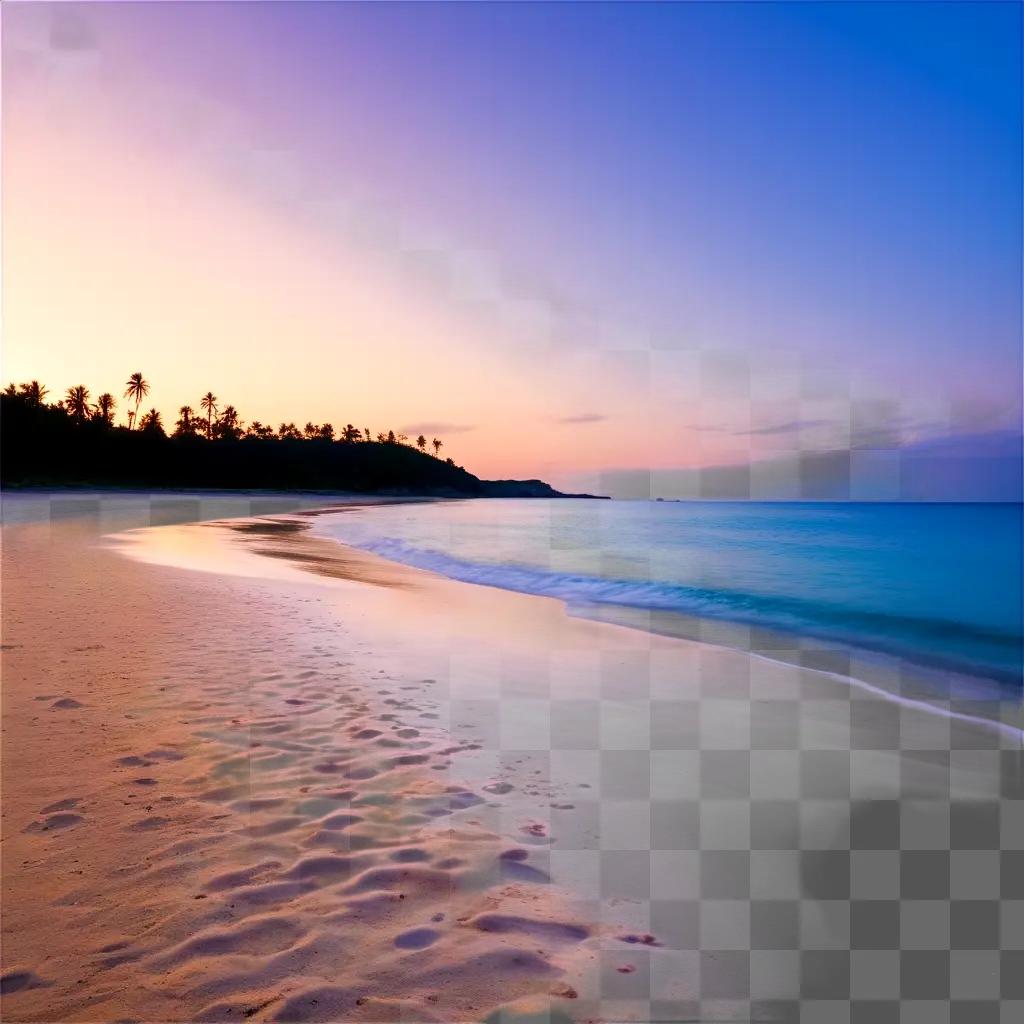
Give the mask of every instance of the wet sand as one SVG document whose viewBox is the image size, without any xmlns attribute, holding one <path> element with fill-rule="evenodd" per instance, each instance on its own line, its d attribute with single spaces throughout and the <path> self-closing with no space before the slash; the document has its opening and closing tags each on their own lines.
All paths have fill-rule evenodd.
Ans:
<svg viewBox="0 0 1024 1024">
<path fill-rule="evenodd" d="M 160 528 L 103 539 L 104 525 L 90 516 L 4 528 L 3 862 L 4 1018 L 13 1021 L 99 1020 L 478 1021 L 508 1003 L 584 1020 L 782 1019 L 801 985 L 792 963 L 776 955 L 756 983 L 731 954 L 753 945 L 736 905 L 787 896 L 806 904 L 802 948 L 835 949 L 849 944 L 835 902 L 852 894 L 831 890 L 830 864 L 849 856 L 851 828 L 867 811 L 902 798 L 925 830 L 937 799 L 985 806 L 999 797 L 1001 763 L 1015 740 L 984 726 L 854 690 L 826 674 L 568 615 L 559 602 L 449 582 L 311 536 L 307 514 Z M 717 865 L 753 847 L 754 807 L 775 811 L 769 872 L 710 880 L 701 851 L 715 851 Z M 807 751 L 817 755 L 813 780 L 800 775 Z"/>
</svg>

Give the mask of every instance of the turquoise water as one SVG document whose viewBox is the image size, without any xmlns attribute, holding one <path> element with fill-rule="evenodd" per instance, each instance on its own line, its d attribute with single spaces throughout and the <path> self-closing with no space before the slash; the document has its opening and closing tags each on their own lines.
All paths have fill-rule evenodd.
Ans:
<svg viewBox="0 0 1024 1024">
<path fill-rule="evenodd" d="M 866 504 L 483 500 L 356 509 L 324 520 L 317 528 L 346 543 L 456 579 L 558 598 L 578 612 L 641 609 L 799 634 L 983 675 L 1019 686 L 1022 673 L 1022 506 L 1017 504 Z"/>
</svg>

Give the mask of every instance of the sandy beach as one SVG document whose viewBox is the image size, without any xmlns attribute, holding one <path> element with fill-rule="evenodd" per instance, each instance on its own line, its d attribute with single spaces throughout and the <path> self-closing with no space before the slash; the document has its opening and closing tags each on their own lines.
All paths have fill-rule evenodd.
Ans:
<svg viewBox="0 0 1024 1024">
<path fill-rule="evenodd" d="M 503 1020 L 789 1020 L 797 998 L 844 1001 L 850 997 L 851 905 L 900 888 L 900 850 L 943 850 L 953 829 L 989 827 L 994 812 L 1008 835 L 1021 828 L 1020 813 L 1004 799 L 1021 746 L 1015 729 L 956 717 L 818 672 L 732 651 L 569 616 L 561 602 L 449 581 L 317 538 L 307 508 L 252 518 L 230 503 L 204 524 L 182 502 L 156 526 L 135 510 L 109 516 L 102 501 L 71 503 L 65 513 L 5 526 L 3 534 L 3 1014 L 10 1021 L 104 1020 L 481 1021 L 504 1006 Z M 954 870 L 929 899 L 984 898 L 985 875 Z"/>
</svg>

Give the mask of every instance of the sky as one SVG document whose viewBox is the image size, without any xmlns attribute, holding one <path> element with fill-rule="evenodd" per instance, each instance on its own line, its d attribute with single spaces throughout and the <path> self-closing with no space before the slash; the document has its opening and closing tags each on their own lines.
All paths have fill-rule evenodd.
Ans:
<svg viewBox="0 0 1024 1024">
<path fill-rule="evenodd" d="M 75 383 L 120 395 L 129 374 L 141 369 L 166 420 L 210 389 L 250 422 L 321 421 L 439 436 L 453 459 L 485 478 L 542 477 L 558 486 L 636 496 L 804 497 L 823 489 L 848 497 L 1019 497 L 1021 415 L 1021 6 L 1016 4 L 596 4 L 6 3 L 3 7 L 3 382 L 40 378 L 56 395 Z"/>
</svg>

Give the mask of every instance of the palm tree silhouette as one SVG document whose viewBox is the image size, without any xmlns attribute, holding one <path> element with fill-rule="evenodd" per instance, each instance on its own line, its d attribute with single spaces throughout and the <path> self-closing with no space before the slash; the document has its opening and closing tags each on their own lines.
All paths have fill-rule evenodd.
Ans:
<svg viewBox="0 0 1024 1024">
<path fill-rule="evenodd" d="M 435 456 L 439 456 L 439 452 L 444 443 L 441 440 L 435 437 L 432 441 L 432 445 L 435 451 Z"/>
<path fill-rule="evenodd" d="M 212 439 L 213 416 L 217 408 L 216 403 L 218 398 L 209 390 L 201 400 L 200 405 L 203 410 L 207 412 L 207 438 Z"/>
<path fill-rule="evenodd" d="M 127 382 L 125 397 L 130 400 L 134 399 L 135 403 L 135 411 L 129 413 L 129 429 L 131 429 L 134 421 L 137 417 L 138 409 L 142 399 L 149 393 L 150 388 L 149 383 L 145 381 L 141 372 L 137 372 L 132 374 Z"/>
<path fill-rule="evenodd" d="M 34 380 L 26 384 L 21 384 L 19 389 L 22 397 L 32 406 L 41 406 L 48 390 L 37 381 Z"/>
<path fill-rule="evenodd" d="M 116 404 L 114 397 L 109 393 L 103 393 L 96 399 L 95 412 L 96 418 L 108 426 L 112 425 L 114 409 Z"/>
<path fill-rule="evenodd" d="M 89 390 L 83 385 L 79 385 L 67 389 L 65 400 L 65 407 L 68 413 L 75 419 L 81 422 L 87 418 L 89 411 Z"/>
<path fill-rule="evenodd" d="M 416 442 L 416 447 L 421 451 L 425 451 L 427 441 L 424 435 L 421 434 L 417 437 Z"/>
<path fill-rule="evenodd" d="M 140 430 L 143 431 L 164 434 L 161 416 L 158 410 L 152 408 L 144 415 L 139 423 Z"/>
<path fill-rule="evenodd" d="M 175 433 L 178 435 L 190 435 L 194 434 L 196 429 L 194 411 L 190 405 L 185 405 L 179 408 L 179 418 L 176 423 L 176 429 Z"/>
<path fill-rule="evenodd" d="M 234 406 L 229 404 L 223 411 L 218 419 L 217 425 L 217 432 L 219 437 L 223 439 L 237 439 L 242 434 L 242 425 L 237 411 Z"/>
</svg>

